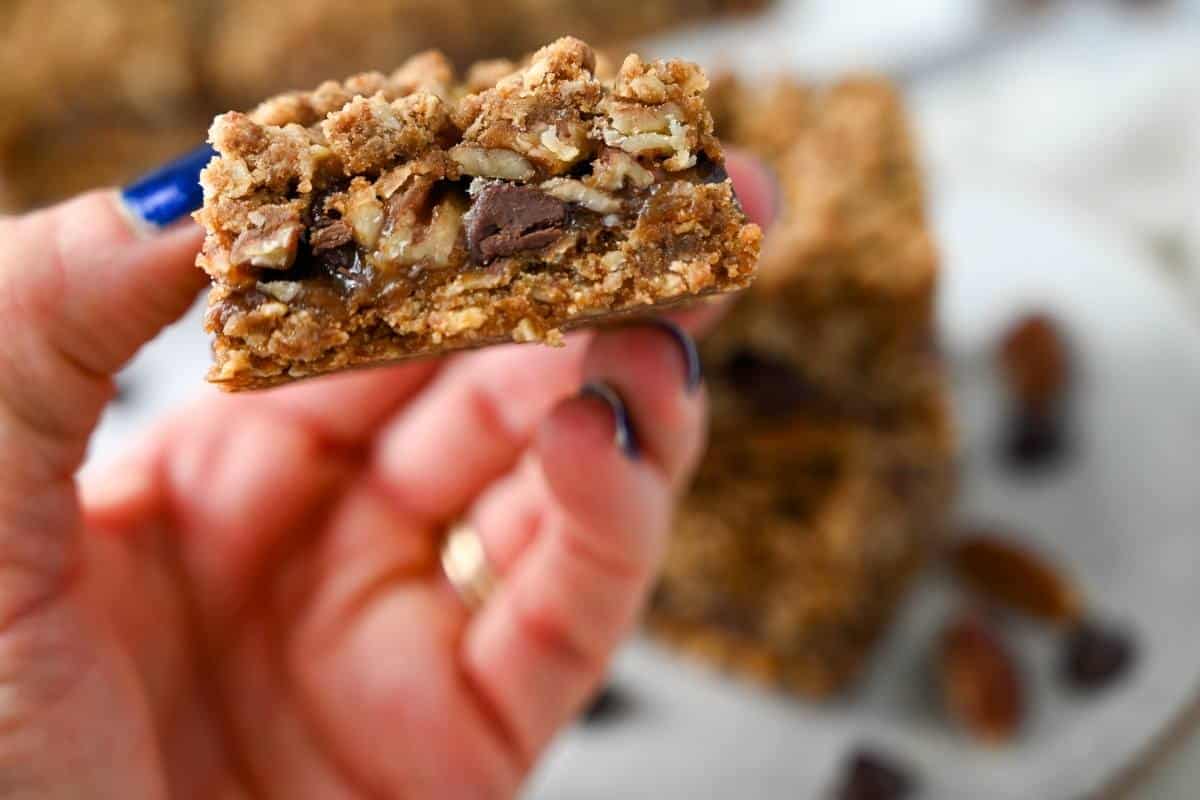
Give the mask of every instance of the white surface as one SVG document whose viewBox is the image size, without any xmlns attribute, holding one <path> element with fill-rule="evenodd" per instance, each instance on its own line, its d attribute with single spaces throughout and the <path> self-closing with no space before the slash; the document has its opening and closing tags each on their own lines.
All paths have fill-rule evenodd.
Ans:
<svg viewBox="0 0 1200 800">
<path fill-rule="evenodd" d="M 1113 220 L 1134 235 L 1170 242 L 1188 260 L 1190 289 L 1200 300 L 1200 115 L 1200 2 L 1175 2 L 1174 9 L 1133 11 L 1121 3 L 1080 0 L 1066 3 L 1060 12 L 1046 15 L 1008 48 L 982 56 L 935 80 L 925 82 L 912 93 L 928 161 L 943 171 L 986 167 L 1044 188 L 1072 203 Z"/>
<path fill-rule="evenodd" d="M 608 726 L 575 730 L 560 743 L 528 795 L 539 800 L 821 797 L 850 746 L 872 742 L 915 766 L 924 778 L 925 798 L 989 800 L 1074 800 L 1101 787 L 1135 759 L 1200 688 L 1200 642 L 1193 619 L 1200 602 L 1199 476 L 1196 450 L 1200 426 L 1200 336 L 1178 297 L 1159 283 L 1137 249 L 1102 226 L 1025 193 L 978 188 L 946 192 L 938 198 L 937 222 L 948 261 L 942 314 L 965 434 L 964 517 L 1005 522 L 1073 570 L 1103 614 L 1128 623 L 1140 634 L 1142 660 L 1129 682 L 1095 700 L 1077 702 L 1054 686 L 1055 638 L 1031 627 L 1013 631 L 1031 686 L 1032 716 L 1018 745 L 997 752 L 973 747 L 939 721 L 930 697 L 926 659 L 930 642 L 955 599 L 951 588 L 934 575 L 923 581 L 856 696 L 833 706 L 815 707 L 742 686 L 680 661 L 645 643 L 634 644 L 621 657 L 616 680 L 637 697 L 629 717 Z M 994 399 L 989 350 L 1007 322 L 1034 307 L 1048 308 L 1065 323 L 1082 367 L 1076 459 L 1062 472 L 1038 481 L 1015 478 L 995 466 L 994 434 L 1000 415 Z"/>
<path fill-rule="evenodd" d="M 695 60 L 711 68 L 732 67 L 747 75 L 797 74 L 826 77 L 852 70 L 871 69 L 892 72 L 935 58 L 943 52 L 954 50 L 975 37 L 985 26 L 992 8 L 990 0 L 906 0 L 902 2 L 881 2 L 877 0 L 777 0 L 766 12 L 709 24 L 692 25 L 653 39 L 650 44 L 651 52 Z"/>
</svg>

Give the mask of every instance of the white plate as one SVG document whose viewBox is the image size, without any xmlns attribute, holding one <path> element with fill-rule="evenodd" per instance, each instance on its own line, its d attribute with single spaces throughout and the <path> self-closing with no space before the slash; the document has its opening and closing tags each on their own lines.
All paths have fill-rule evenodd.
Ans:
<svg viewBox="0 0 1200 800">
<path fill-rule="evenodd" d="M 934 635 L 957 600 L 951 587 L 935 575 L 923 580 L 856 695 L 831 706 L 813 706 L 737 684 L 638 641 L 619 660 L 615 679 L 636 698 L 628 716 L 605 726 L 575 729 L 559 743 L 534 782 L 528 796 L 556 800 L 735 798 L 822 798 L 847 750 L 860 743 L 872 743 L 911 764 L 922 776 L 925 798 L 992 800 L 1074 800 L 1099 790 L 1134 761 L 1200 691 L 1200 642 L 1195 621 L 1200 605 L 1200 330 L 1178 297 L 1162 284 L 1142 253 L 1101 225 L 1019 191 L 979 187 L 940 192 L 935 214 L 948 265 L 943 294 L 942 319 L 964 431 L 964 517 L 1001 521 L 1073 570 L 1102 614 L 1130 624 L 1141 640 L 1141 662 L 1128 682 L 1092 701 L 1075 700 L 1055 687 L 1056 639 L 1032 627 L 1012 631 L 1030 682 L 1032 715 L 1018 745 L 995 752 L 971 746 L 939 719 L 930 696 L 927 656 Z M 996 466 L 994 441 L 1001 410 L 995 400 L 990 351 L 1007 322 L 1034 307 L 1050 309 L 1068 328 L 1082 371 L 1075 458 L 1065 470 L 1043 480 L 1018 479 Z"/>
</svg>

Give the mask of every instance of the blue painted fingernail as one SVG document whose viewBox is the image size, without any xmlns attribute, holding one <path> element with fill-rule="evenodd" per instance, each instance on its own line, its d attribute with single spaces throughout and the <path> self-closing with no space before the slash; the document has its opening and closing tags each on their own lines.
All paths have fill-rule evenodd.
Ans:
<svg viewBox="0 0 1200 800">
<path fill-rule="evenodd" d="M 597 398 L 607 404 L 612 412 L 614 418 L 615 428 L 614 439 L 616 444 L 627 457 L 635 460 L 640 458 L 641 452 L 640 445 L 625 403 L 617 392 L 607 383 L 597 381 L 586 384 L 581 391 L 580 396 Z"/>
<path fill-rule="evenodd" d="M 668 319 L 658 318 L 652 322 L 671 336 L 678 346 L 684 359 L 685 377 L 685 387 L 689 393 L 695 392 L 699 387 L 703 379 L 703 372 L 701 360 L 695 342 L 691 336 L 676 323 Z"/>
<path fill-rule="evenodd" d="M 121 191 L 121 199 L 128 213 L 136 219 L 155 228 L 165 227 L 200 208 L 203 202 L 203 194 L 199 181 L 200 172 L 217 153 L 207 144 L 145 176 Z"/>
</svg>

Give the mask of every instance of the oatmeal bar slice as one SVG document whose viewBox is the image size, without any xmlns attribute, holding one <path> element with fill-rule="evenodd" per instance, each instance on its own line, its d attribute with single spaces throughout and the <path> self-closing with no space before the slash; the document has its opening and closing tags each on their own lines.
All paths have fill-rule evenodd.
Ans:
<svg viewBox="0 0 1200 800">
<path fill-rule="evenodd" d="M 701 348 L 712 404 L 713 429 L 698 479 L 682 503 L 650 616 L 651 629 L 691 652 L 810 697 L 823 697 L 848 685 L 860 671 L 918 569 L 941 537 L 952 497 L 955 439 L 944 374 L 932 336 L 938 264 L 924 214 L 921 182 L 898 97 L 887 83 L 863 78 L 826 87 L 720 81 L 709 97 L 720 133 L 773 163 L 781 184 L 782 214 L 765 241 L 759 279 Z"/>
<path fill-rule="evenodd" d="M 647 619 L 651 632 L 684 651 L 743 676 L 808 697 L 821 698 L 842 690 L 860 674 L 879 635 L 887 626 L 913 578 L 943 536 L 946 512 L 953 488 L 953 433 L 949 413 L 939 398 L 933 396 L 925 409 L 912 409 L 900 427 L 883 429 L 815 404 L 802 413 L 717 431 L 713 447 L 679 512 L 664 569 Z"/>
<path fill-rule="evenodd" d="M 459 83 L 447 61 L 435 53 L 417 57 L 390 76 L 368 74 L 269 101 L 250 114 L 229 113 L 216 118 L 209 136 L 219 155 L 204 172 L 205 206 L 196 216 L 208 231 L 198 262 L 214 279 L 205 326 L 216 336 L 211 380 L 233 390 L 262 387 L 347 368 L 505 341 L 558 343 L 565 328 L 742 288 L 753 278 L 762 233 L 746 221 L 722 165 L 723 156 L 702 98 L 708 82 L 696 66 L 676 61 L 648 63 L 631 54 L 610 82 L 594 76 L 594 54 L 583 42 L 567 38 L 541 50 L 514 73 L 494 63 L 479 66 Z"/>
<path fill-rule="evenodd" d="M 924 186 L 901 97 L 888 81 L 863 76 L 820 87 L 784 79 L 763 84 L 718 78 L 708 98 L 721 140 L 753 151 L 774 166 L 781 189 L 781 213 L 764 244 L 755 298 L 738 309 L 739 319 L 723 330 L 737 331 L 732 347 L 751 341 L 760 350 L 791 362 L 826 394 L 865 413 L 888 413 L 925 394 L 941 380 L 933 324 L 939 272 L 937 250 L 925 216 Z"/>
</svg>

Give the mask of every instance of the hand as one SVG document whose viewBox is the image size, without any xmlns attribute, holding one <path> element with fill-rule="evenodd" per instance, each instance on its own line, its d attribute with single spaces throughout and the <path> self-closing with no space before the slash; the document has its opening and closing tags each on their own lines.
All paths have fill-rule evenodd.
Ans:
<svg viewBox="0 0 1200 800">
<path fill-rule="evenodd" d="M 321 380 L 257 395 L 209 396 L 166 424 L 116 468 L 77 484 L 76 476 L 91 432 L 112 393 L 111 375 L 148 339 L 187 308 L 205 279 L 191 264 L 200 236 L 191 225 L 141 239 L 116 211 L 113 194 L 97 193 L 35 215 L 0 221 L 0 718 L 0 794 L 7 798 L 512 797 L 549 740 L 584 703 L 635 620 L 664 542 L 673 501 L 701 452 L 706 396 L 692 372 L 693 347 L 682 329 L 652 324 L 571 336 L 565 348 L 504 347 Z M 500 582 L 484 606 L 470 614 L 438 569 L 438 547 L 446 525 L 465 513 L 478 530 Z M 736 160 L 731 166 L 749 210 L 770 204 L 760 170 Z M 578 390 L 584 381 L 602 381 L 624 400 L 613 405 Z"/>
</svg>

